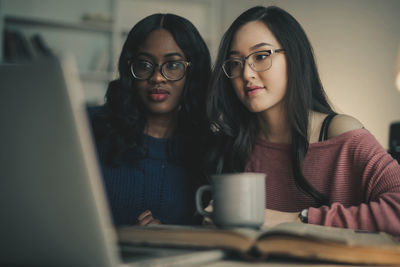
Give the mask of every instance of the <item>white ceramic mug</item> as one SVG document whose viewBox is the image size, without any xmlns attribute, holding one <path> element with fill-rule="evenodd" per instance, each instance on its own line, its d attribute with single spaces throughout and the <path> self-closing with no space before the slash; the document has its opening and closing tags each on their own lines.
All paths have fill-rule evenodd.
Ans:
<svg viewBox="0 0 400 267">
<path fill-rule="evenodd" d="M 224 227 L 245 227 L 258 228 L 264 224 L 264 213 L 266 205 L 265 188 L 265 179 L 266 175 L 263 173 L 230 173 L 228 174 L 217 174 L 211 176 L 211 185 L 204 185 L 199 188 L 196 193 L 196 206 L 197 210 L 201 215 L 210 217 L 217 226 Z M 205 211 L 202 205 L 202 196 L 205 191 L 211 191 L 213 200 L 213 212 Z"/>
</svg>

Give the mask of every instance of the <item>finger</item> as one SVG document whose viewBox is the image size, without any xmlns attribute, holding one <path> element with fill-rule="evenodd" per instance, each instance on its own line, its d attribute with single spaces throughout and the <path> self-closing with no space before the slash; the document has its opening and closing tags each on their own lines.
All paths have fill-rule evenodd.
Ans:
<svg viewBox="0 0 400 267">
<path fill-rule="evenodd" d="M 155 219 L 151 220 L 148 224 L 148 225 L 153 224 L 161 224 L 161 221 L 157 219 Z"/>
<path fill-rule="evenodd" d="M 210 212 L 214 211 L 213 210 L 213 200 L 211 200 L 208 205 L 205 209 L 205 211 Z"/>
<path fill-rule="evenodd" d="M 138 221 L 138 223 L 140 226 L 144 226 L 149 224 L 152 220 L 153 220 L 155 219 L 151 216 L 148 216 L 144 218 L 143 219 Z"/>
<path fill-rule="evenodd" d="M 138 216 L 137 220 L 139 221 L 150 215 L 151 216 L 152 214 L 150 210 L 147 210 L 145 211 L 141 214 Z"/>
<path fill-rule="evenodd" d="M 203 223 L 201 224 L 206 225 L 212 225 L 213 223 L 212 219 L 210 217 L 206 216 L 203 218 Z"/>
<path fill-rule="evenodd" d="M 153 219 L 152 214 L 148 213 L 140 217 L 140 219 L 138 218 L 137 220 L 138 224 L 142 225 L 147 223 L 149 221 Z"/>
<path fill-rule="evenodd" d="M 213 206 L 212 205 L 208 205 L 205 209 L 206 212 L 213 212 Z"/>
</svg>

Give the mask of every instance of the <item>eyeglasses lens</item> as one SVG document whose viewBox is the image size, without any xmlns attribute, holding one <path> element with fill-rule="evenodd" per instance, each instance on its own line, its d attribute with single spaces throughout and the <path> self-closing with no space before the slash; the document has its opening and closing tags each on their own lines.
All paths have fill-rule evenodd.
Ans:
<svg viewBox="0 0 400 267">
<path fill-rule="evenodd" d="M 185 74 L 186 69 L 186 65 L 182 62 L 176 61 L 171 61 L 165 62 L 161 65 L 161 73 L 167 80 L 174 81 L 182 79 Z M 153 74 L 157 66 L 147 61 L 134 61 L 131 66 L 131 71 L 134 77 L 138 79 L 149 79 Z"/>
<path fill-rule="evenodd" d="M 243 68 L 243 64 L 245 64 L 245 61 L 248 60 L 248 63 L 253 70 L 257 72 L 268 70 L 272 64 L 271 53 L 267 51 L 261 51 L 256 53 L 252 54 L 248 57 L 242 58 L 235 58 L 226 60 L 223 64 L 223 69 L 226 75 L 230 78 L 234 78 L 240 76 L 242 72 Z"/>
<path fill-rule="evenodd" d="M 162 72 L 167 79 L 172 80 L 178 80 L 182 78 L 184 76 L 185 72 L 185 66 L 182 62 L 172 61 L 170 62 L 165 62 L 162 66 Z"/>
</svg>

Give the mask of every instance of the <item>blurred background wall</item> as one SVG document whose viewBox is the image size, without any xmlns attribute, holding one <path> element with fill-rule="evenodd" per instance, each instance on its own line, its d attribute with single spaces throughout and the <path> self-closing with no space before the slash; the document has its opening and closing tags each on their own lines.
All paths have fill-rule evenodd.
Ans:
<svg viewBox="0 0 400 267">
<path fill-rule="evenodd" d="M 9 35 L 3 34 L 0 41 L 1 57 L 3 61 L 12 54 L 14 47 L 9 45 L 14 36 L 21 36 L 25 43 L 33 42 L 36 47 L 38 42 L 55 53 L 71 52 L 76 55 L 87 100 L 89 104 L 99 104 L 103 102 L 105 90 L 109 80 L 117 77 L 116 70 L 118 56 L 127 33 L 136 22 L 147 15 L 157 12 L 169 12 L 181 15 L 192 21 L 203 35 L 211 51 L 215 58 L 221 36 L 233 20 L 246 9 L 255 5 L 276 5 L 289 11 L 302 25 L 308 35 L 313 46 L 322 81 L 329 98 L 339 113 L 346 113 L 359 119 L 384 147 L 388 147 L 389 126 L 391 122 L 400 120 L 400 91 L 396 90 L 395 81 L 397 58 L 400 45 L 400 0 L 394 0 L 245 0 L 61 0 L 0 0 L 0 28 Z"/>
</svg>

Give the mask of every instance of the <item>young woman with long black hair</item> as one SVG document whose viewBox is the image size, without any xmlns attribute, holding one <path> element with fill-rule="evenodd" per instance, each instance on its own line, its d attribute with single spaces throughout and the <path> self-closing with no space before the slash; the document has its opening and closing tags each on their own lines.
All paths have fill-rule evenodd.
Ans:
<svg viewBox="0 0 400 267">
<path fill-rule="evenodd" d="M 259 6 L 247 10 L 236 19 L 224 35 L 211 79 L 207 110 L 214 136 L 209 155 L 209 173 L 250 171 L 266 173 L 266 225 L 272 225 L 287 221 L 299 221 L 323 225 L 388 232 L 400 236 L 400 166 L 362 125 L 359 121 L 348 115 L 336 114 L 329 104 L 319 77 L 311 45 L 301 25 L 287 12 L 277 7 L 265 7 Z"/>
<path fill-rule="evenodd" d="M 106 102 L 103 106 L 89 110 L 106 189 L 115 225 L 125 225 L 134 224 L 145 225 L 157 223 L 170 224 L 191 224 L 195 212 L 194 193 L 197 187 L 204 182 L 204 173 L 201 163 L 204 157 L 204 134 L 206 127 L 205 104 L 205 95 L 210 73 L 210 55 L 206 44 L 193 24 L 183 17 L 171 14 L 153 14 L 138 22 L 129 33 L 123 47 L 119 60 L 119 78 L 111 82 L 106 94 Z"/>
</svg>

